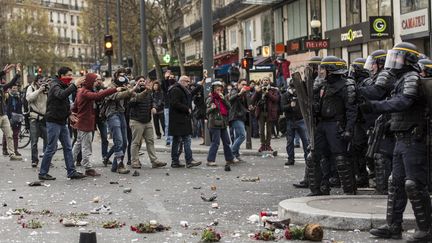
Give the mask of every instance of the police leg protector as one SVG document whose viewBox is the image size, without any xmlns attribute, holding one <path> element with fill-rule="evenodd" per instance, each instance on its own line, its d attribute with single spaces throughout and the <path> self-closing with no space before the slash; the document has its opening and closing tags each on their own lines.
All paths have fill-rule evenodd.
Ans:
<svg viewBox="0 0 432 243">
<path fill-rule="evenodd" d="M 321 194 L 320 188 L 321 180 L 321 174 L 319 160 L 314 156 L 310 153 L 309 154 L 306 160 L 306 163 L 308 174 L 309 187 L 311 191 L 311 194 Z"/>
<path fill-rule="evenodd" d="M 413 242 L 431 242 L 426 240 L 430 240 L 431 236 L 429 231 L 431 222 L 431 202 L 428 191 L 426 186 L 422 186 L 417 183 L 413 180 L 405 180 L 405 187 L 406 193 L 412 205 L 412 209 L 413 209 L 417 224 L 418 230 L 413 236 Z"/>
<path fill-rule="evenodd" d="M 387 207 L 386 220 L 388 225 L 401 225 L 402 223 L 403 214 L 405 207 L 407 203 L 407 199 L 405 191 L 403 185 L 395 182 L 391 174 L 388 180 L 388 192 Z"/>
<path fill-rule="evenodd" d="M 350 160 L 345 157 L 346 156 L 340 155 L 335 157 L 337 169 L 339 176 L 342 188 L 345 194 L 354 194 L 356 193 L 354 176 Z"/>
<path fill-rule="evenodd" d="M 388 178 L 390 173 L 387 168 L 388 168 L 388 166 L 391 162 L 386 156 L 380 153 L 375 153 L 374 155 L 375 169 L 375 174 L 376 190 L 377 194 L 385 195 L 388 191 Z"/>
</svg>

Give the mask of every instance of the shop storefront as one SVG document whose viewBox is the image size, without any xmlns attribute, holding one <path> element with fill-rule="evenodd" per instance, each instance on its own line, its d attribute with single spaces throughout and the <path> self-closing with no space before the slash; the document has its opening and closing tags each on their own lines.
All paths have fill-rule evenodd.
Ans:
<svg viewBox="0 0 432 243">
<path fill-rule="evenodd" d="M 425 5 L 426 8 L 414 11 L 409 12 L 402 14 L 404 9 L 401 5 L 401 20 L 399 24 L 399 27 L 401 31 L 401 37 L 402 41 L 406 41 L 415 44 L 420 52 L 424 53 L 428 53 L 430 48 L 429 29 L 429 16 L 428 12 L 427 5 Z"/>
</svg>

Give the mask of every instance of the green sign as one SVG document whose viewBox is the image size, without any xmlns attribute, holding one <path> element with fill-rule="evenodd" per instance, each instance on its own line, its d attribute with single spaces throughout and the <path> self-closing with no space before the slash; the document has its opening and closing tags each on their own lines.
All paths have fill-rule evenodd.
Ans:
<svg viewBox="0 0 432 243">
<path fill-rule="evenodd" d="M 392 18 L 391 16 L 372 16 L 369 18 L 370 26 L 370 38 L 374 39 L 383 38 L 391 38 L 393 34 L 393 30 L 392 25 L 393 25 Z"/>
<path fill-rule="evenodd" d="M 163 60 L 165 63 L 169 63 L 171 60 L 171 56 L 169 54 L 165 54 L 167 55 L 164 55 Z"/>
</svg>

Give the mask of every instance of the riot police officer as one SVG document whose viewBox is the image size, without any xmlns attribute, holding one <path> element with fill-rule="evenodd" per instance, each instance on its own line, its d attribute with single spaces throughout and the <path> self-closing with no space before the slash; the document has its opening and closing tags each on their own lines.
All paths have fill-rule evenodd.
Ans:
<svg viewBox="0 0 432 243">
<path fill-rule="evenodd" d="M 424 58 L 426 59 L 423 59 L 419 60 L 418 64 L 419 64 L 421 71 L 420 75 L 423 77 L 432 77 L 432 60 L 428 59 Z"/>
<path fill-rule="evenodd" d="M 356 185 L 359 187 L 369 187 L 369 181 L 368 172 L 366 168 L 366 163 L 365 156 L 367 148 L 367 140 L 368 142 L 366 131 L 368 130 L 363 128 L 362 124 L 365 123 L 364 118 L 358 113 L 357 121 L 354 130 L 354 135 L 352 143 L 352 156 L 353 160 L 356 170 Z M 357 58 L 351 63 L 349 72 L 348 77 L 354 79 L 356 85 L 361 85 L 366 82 L 363 81 L 369 78 L 370 74 L 369 71 L 364 68 L 366 62 L 366 58 Z"/>
<path fill-rule="evenodd" d="M 369 137 L 370 142 L 365 161 L 370 165 L 369 168 L 375 174 L 376 190 L 376 194 L 387 194 L 388 186 L 388 179 L 391 172 L 393 151 L 394 149 L 394 137 L 388 126 L 388 122 L 390 118 L 388 114 L 384 114 L 380 117 L 376 114 L 367 114 L 360 112 L 359 116 L 360 123 L 359 132 L 363 132 L 364 135 L 368 131 L 370 138 Z M 365 68 L 369 70 L 372 76 L 372 77 L 358 84 L 358 96 L 363 99 L 374 100 L 383 100 L 390 96 L 390 93 L 393 87 L 395 77 L 389 72 L 384 69 L 387 53 L 385 50 L 376 50 L 369 55 L 365 64 Z M 372 163 L 369 162 L 373 159 Z"/>
<path fill-rule="evenodd" d="M 394 132 L 396 139 L 393 160 L 392 173 L 389 179 L 387 214 L 387 224 L 371 230 L 372 235 L 384 238 L 401 238 L 403 213 L 407 203 L 407 197 L 412 205 L 418 229 L 407 242 L 431 242 L 430 230 L 431 220 L 431 202 L 427 188 L 428 165 L 426 140 L 427 136 L 425 115 L 426 111 L 426 98 L 420 86 L 420 68 L 417 63 L 420 54 L 414 44 L 403 42 L 394 46 L 392 50 L 388 51 L 385 67 L 397 77 L 390 99 L 379 101 L 366 102 L 359 107 L 365 112 L 391 113 L 391 122 L 390 129 Z"/>
<path fill-rule="evenodd" d="M 322 177 L 320 165 L 321 158 L 325 156 L 328 149 L 335 160 L 337 169 L 343 190 L 345 194 L 355 194 L 356 190 L 351 162 L 347 157 L 347 148 L 352 136 L 357 114 L 357 106 L 355 102 L 355 81 L 344 78 L 347 72 L 345 64 L 337 57 L 333 56 L 329 56 L 322 59 L 320 69 L 324 71 L 325 80 L 320 90 L 318 99 L 315 103 L 320 104 L 315 111 L 318 120 L 316 129 L 315 140 L 315 152 L 311 160 L 307 160 L 307 164 L 309 172 L 309 187 L 311 192 L 308 196 L 328 195 L 330 191 L 328 178 Z"/>
</svg>

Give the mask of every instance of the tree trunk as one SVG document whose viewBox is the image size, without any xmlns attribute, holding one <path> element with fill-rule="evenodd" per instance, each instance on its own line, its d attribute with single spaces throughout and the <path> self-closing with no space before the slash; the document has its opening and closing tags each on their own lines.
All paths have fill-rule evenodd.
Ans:
<svg viewBox="0 0 432 243">
<path fill-rule="evenodd" d="M 151 50 L 151 54 L 153 58 L 155 66 L 157 80 L 161 81 L 163 76 L 160 62 L 156 48 L 152 40 L 150 35 L 148 35 L 148 46 L 149 46 Z"/>
</svg>

